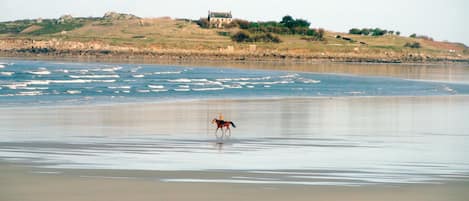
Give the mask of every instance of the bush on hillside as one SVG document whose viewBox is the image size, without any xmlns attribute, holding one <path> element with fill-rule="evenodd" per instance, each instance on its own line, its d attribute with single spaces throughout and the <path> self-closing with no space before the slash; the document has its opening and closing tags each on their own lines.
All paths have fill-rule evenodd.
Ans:
<svg viewBox="0 0 469 201">
<path fill-rule="evenodd" d="M 405 47 L 419 49 L 417 48 L 421 48 L 421 47 L 420 43 L 416 42 L 411 42 L 413 43 L 407 43 L 403 46 Z"/>
<path fill-rule="evenodd" d="M 236 42 L 268 42 L 279 43 L 281 42 L 280 38 L 270 33 L 256 34 L 250 34 L 249 32 L 245 31 L 240 31 L 238 32 L 232 36 L 232 40 Z"/>
</svg>

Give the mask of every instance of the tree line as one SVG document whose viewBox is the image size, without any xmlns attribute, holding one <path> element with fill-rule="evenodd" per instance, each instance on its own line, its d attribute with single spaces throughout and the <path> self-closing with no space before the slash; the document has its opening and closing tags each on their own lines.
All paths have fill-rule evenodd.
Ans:
<svg viewBox="0 0 469 201">
<path fill-rule="evenodd" d="M 399 36 L 401 34 L 400 31 L 387 30 L 379 28 L 363 28 L 361 29 L 357 28 L 353 28 L 349 30 L 349 34 L 359 35 L 363 35 L 367 36 L 371 35 L 372 36 L 382 36 L 387 34 L 392 35 L 397 35 Z"/>
</svg>

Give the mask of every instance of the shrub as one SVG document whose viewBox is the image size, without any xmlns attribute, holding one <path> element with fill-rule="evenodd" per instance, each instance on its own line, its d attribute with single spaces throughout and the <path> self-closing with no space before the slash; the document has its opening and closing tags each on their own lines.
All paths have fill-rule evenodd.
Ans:
<svg viewBox="0 0 469 201">
<path fill-rule="evenodd" d="M 414 33 L 412 34 L 408 37 L 414 38 L 418 37 L 416 36 L 418 35 Z"/>
<path fill-rule="evenodd" d="M 250 22 L 246 20 L 236 19 L 235 19 L 229 24 L 231 24 L 242 29 L 248 29 L 250 26 Z"/>
<path fill-rule="evenodd" d="M 238 32 L 232 36 L 232 40 L 236 42 L 251 42 L 251 37 L 249 33 L 245 31 L 240 31 Z"/>
<path fill-rule="evenodd" d="M 407 43 L 403 46 L 405 47 L 414 48 L 421 48 L 421 47 L 420 43 L 416 42 L 411 42 L 413 43 Z"/>
<path fill-rule="evenodd" d="M 201 18 L 197 21 L 195 22 L 202 28 L 209 28 L 210 24 L 207 18 Z"/>
<path fill-rule="evenodd" d="M 261 34 L 253 35 L 245 31 L 240 31 L 238 32 L 232 36 L 232 40 L 236 42 L 269 42 L 280 43 L 281 41 L 279 37 L 274 35 L 270 33 Z"/>
</svg>

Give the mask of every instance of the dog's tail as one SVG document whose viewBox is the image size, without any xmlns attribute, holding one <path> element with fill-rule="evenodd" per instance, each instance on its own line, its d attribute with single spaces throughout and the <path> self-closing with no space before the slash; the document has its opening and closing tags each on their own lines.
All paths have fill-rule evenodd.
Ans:
<svg viewBox="0 0 469 201">
<path fill-rule="evenodd" d="M 232 122 L 230 122 L 234 129 L 235 128 L 236 128 L 235 124 Z"/>
</svg>

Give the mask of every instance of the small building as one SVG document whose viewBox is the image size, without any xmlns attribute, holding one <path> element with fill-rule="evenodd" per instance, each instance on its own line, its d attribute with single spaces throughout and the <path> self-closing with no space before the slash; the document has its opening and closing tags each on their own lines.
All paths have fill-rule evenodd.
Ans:
<svg viewBox="0 0 469 201">
<path fill-rule="evenodd" d="M 210 27 L 221 28 L 225 25 L 229 24 L 233 21 L 231 11 L 229 12 L 213 12 L 209 11 L 208 14 L 208 19 L 210 26 Z"/>
</svg>

